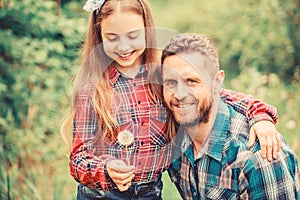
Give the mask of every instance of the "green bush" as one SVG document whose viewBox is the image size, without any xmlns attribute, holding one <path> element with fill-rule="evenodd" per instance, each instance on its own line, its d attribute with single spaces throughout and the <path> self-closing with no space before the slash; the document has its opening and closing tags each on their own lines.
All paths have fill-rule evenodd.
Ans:
<svg viewBox="0 0 300 200">
<path fill-rule="evenodd" d="M 85 27 L 83 19 L 69 18 L 67 14 L 58 14 L 58 10 L 63 9 L 58 6 L 55 1 L 42 1 L 25 0 L 21 1 L 11 1 L 5 7 L 1 8 L 0 21 L 0 64 L 1 68 L 0 85 L 0 97 L 1 101 L 0 114 L 0 157 L 1 161 L 0 182 L 0 198 L 23 199 L 44 199 L 45 194 L 53 197 L 61 194 L 54 191 L 56 189 L 63 190 L 68 187 L 54 187 L 58 185 L 64 185 L 65 179 L 58 174 L 60 168 L 64 169 L 64 175 L 68 175 L 67 157 L 64 156 L 65 148 L 58 131 L 63 110 L 68 103 L 70 94 L 68 86 L 76 68 L 73 63 L 77 56 L 77 51 L 84 33 Z"/>
</svg>

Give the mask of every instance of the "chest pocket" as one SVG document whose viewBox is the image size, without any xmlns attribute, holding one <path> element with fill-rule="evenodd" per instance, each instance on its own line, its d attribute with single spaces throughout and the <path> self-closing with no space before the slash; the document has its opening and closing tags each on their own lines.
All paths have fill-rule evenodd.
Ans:
<svg viewBox="0 0 300 200">
<path fill-rule="evenodd" d="M 167 143 L 165 132 L 166 132 L 167 111 L 167 108 L 165 107 L 160 103 L 150 107 L 150 122 L 149 126 L 150 136 L 150 140 L 152 144 L 161 146 Z"/>
<path fill-rule="evenodd" d="M 116 120 L 120 128 L 120 132 L 126 130 L 130 131 L 133 133 L 132 117 L 130 112 L 120 110 L 122 111 L 116 111 L 113 115 L 113 116 Z M 114 138 L 115 139 L 110 142 L 112 143 L 107 143 L 110 147 L 112 149 L 116 150 L 125 148 L 125 146 L 119 143 L 117 139 L 117 135 L 115 135 Z M 137 141 L 134 141 L 129 147 L 128 149 L 134 151 L 136 145 L 135 142 Z"/>
<path fill-rule="evenodd" d="M 132 117 L 131 112 L 124 109 L 119 109 L 121 110 L 115 110 L 115 112 L 113 114 L 113 118 L 115 118 L 120 128 L 120 131 L 127 130 L 131 131 L 132 132 L 133 132 Z"/>
<path fill-rule="evenodd" d="M 215 199 L 222 200 L 235 200 L 240 199 L 238 194 L 234 191 L 227 188 L 225 188 L 217 186 L 206 185 L 205 191 L 205 195 L 207 199 L 212 200 L 217 200 Z"/>
</svg>

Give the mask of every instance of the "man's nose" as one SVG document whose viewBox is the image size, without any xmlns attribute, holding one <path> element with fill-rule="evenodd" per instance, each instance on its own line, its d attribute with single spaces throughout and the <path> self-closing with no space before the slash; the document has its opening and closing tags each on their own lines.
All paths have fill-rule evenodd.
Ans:
<svg viewBox="0 0 300 200">
<path fill-rule="evenodd" d="M 186 86 L 183 84 L 178 84 L 176 89 L 174 93 L 175 98 L 178 98 L 176 99 L 181 100 L 185 98 L 188 94 L 190 89 Z"/>
</svg>

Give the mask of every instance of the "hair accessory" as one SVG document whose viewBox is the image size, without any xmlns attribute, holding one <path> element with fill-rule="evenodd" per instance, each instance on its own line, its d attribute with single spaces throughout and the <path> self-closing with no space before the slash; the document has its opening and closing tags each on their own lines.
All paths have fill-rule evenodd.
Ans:
<svg viewBox="0 0 300 200">
<path fill-rule="evenodd" d="M 84 6 L 83 8 L 85 11 L 92 12 L 96 10 L 99 11 L 99 10 L 103 4 L 104 4 L 105 0 L 87 0 L 87 1 Z"/>
</svg>

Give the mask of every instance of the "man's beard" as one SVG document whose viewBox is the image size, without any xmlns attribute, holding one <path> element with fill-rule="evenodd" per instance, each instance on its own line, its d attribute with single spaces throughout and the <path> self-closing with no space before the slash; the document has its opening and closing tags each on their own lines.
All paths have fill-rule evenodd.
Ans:
<svg viewBox="0 0 300 200">
<path fill-rule="evenodd" d="M 184 122 L 180 123 L 180 125 L 189 127 L 192 126 L 198 125 L 202 123 L 207 123 L 209 120 L 210 113 L 212 106 L 212 101 L 210 101 L 208 105 L 203 103 L 199 111 L 199 115 L 198 116 L 200 117 L 198 117 L 193 120 L 188 122 Z"/>
</svg>

